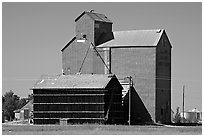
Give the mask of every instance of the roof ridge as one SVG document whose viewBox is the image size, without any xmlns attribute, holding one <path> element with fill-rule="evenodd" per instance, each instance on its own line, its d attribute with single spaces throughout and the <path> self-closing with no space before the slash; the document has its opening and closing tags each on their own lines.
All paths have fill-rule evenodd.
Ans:
<svg viewBox="0 0 204 137">
<path fill-rule="evenodd" d="M 43 82 L 37 82 L 32 89 L 50 88 L 105 88 L 110 81 L 113 77 L 113 74 L 84 74 L 76 75 L 78 74 L 74 74 L 70 75 L 62 75 L 56 78 L 47 79 L 43 79 Z"/>
<path fill-rule="evenodd" d="M 101 44 L 98 46 L 97 46 L 98 48 L 113 47 L 119 47 L 136 46 L 142 46 L 153 47 L 157 46 L 158 43 L 160 39 L 165 32 L 165 29 L 148 29 L 146 30 L 133 30 L 117 31 L 113 31 L 114 35 L 114 39 L 111 40 Z"/>
<path fill-rule="evenodd" d="M 159 31 L 159 30 L 163 31 L 165 29 L 137 29 L 139 30 L 133 29 L 135 30 L 125 30 L 113 31 L 114 32 L 126 32 L 139 31 Z"/>
<path fill-rule="evenodd" d="M 85 11 L 79 15 L 80 15 L 75 19 L 75 23 L 78 19 L 80 19 L 84 14 L 87 14 L 91 19 L 95 20 L 95 18 L 92 15 L 94 15 L 97 16 L 97 18 L 99 18 L 100 19 L 100 21 L 103 21 L 103 22 L 109 22 L 112 23 L 112 21 L 111 20 L 107 18 L 105 14 L 102 14 L 102 13 L 97 13 L 97 12 L 89 12 L 89 11 Z M 100 17 L 100 16 L 103 16 L 103 17 Z M 106 18 L 104 19 L 104 18 Z M 103 18 L 104 17 L 104 18 Z"/>
</svg>

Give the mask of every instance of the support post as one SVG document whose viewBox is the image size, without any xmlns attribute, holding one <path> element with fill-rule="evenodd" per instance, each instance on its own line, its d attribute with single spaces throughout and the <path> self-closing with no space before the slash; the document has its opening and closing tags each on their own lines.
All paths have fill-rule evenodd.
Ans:
<svg viewBox="0 0 204 137">
<path fill-rule="evenodd" d="M 108 68 L 107 64 L 106 64 L 101 56 L 97 50 L 94 44 L 91 42 L 91 44 L 93 47 L 93 48 L 97 53 L 105 66 L 108 70 L 110 75 L 111 74 L 112 74 L 110 69 Z"/>
<path fill-rule="evenodd" d="M 185 85 L 183 85 L 183 120 L 182 120 L 184 124 L 184 95 Z"/>
<path fill-rule="evenodd" d="M 131 123 L 131 87 L 132 79 L 131 81 L 132 77 L 130 75 L 129 80 L 129 126 Z"/>
</svg>

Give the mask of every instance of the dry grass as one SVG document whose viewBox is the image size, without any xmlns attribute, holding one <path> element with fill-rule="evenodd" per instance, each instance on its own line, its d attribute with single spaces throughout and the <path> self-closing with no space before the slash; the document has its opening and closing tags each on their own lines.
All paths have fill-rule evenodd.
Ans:
<svg viewBox="0 0 204 137">
<path fill-rule="evenodd" d="M 92 124 L 72 125 L 61 126 L 59 125 L 13 125 L 3 124 L 2 129 L 2 134 L 5 135 L 11 134 L 12 135 L 64 135 L 93 135 L 114 135 L 112 134 L 119 135 L 153 135 L 161 135 L 159 134 L 166 135 L 181 135 L 179 134 L 186 135 L 192 135 L 196 134 L 201 135 L 202 133 L 202 126 L 189 126 L 185 127 L 171 126 L 140 126 L 114 125 L 102 125 Z"/>
</svg>

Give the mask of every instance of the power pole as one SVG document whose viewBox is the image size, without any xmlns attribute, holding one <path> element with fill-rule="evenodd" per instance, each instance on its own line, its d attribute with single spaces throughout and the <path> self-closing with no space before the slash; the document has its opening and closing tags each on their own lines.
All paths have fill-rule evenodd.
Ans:
<svg viewBox="0 0 204 137">
<path fill-rule="evenodd" d="M 184 97 L 185 91 L 184 93 L 185 89 L 185 85 L 183 85 L 183 124 L 184 122 Z"/>
<path fill-rule="evenodd" d="M 131 89 L 132 79 L 131 81 L 132 77 L 130 75 L 129 80 L 129 126 L 131 123 Z"/>
</svg>

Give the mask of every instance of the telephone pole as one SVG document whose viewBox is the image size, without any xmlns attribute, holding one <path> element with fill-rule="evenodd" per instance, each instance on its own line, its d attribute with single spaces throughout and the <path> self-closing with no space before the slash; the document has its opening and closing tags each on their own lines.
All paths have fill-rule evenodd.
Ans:
<svg viewBox="0 0 204 137">
<path fill-rule="evenodd" d="M 132 81 L 132 77 L 130 75 L 129 80 L 129 126 L 131 123 L 131 91 Z"/>
<path fill-rule="evenodd" d="M 183 85 L 183 124 L 184 122 L 184 99 L 185 89 L 185 85 Z"/>
</svg>

